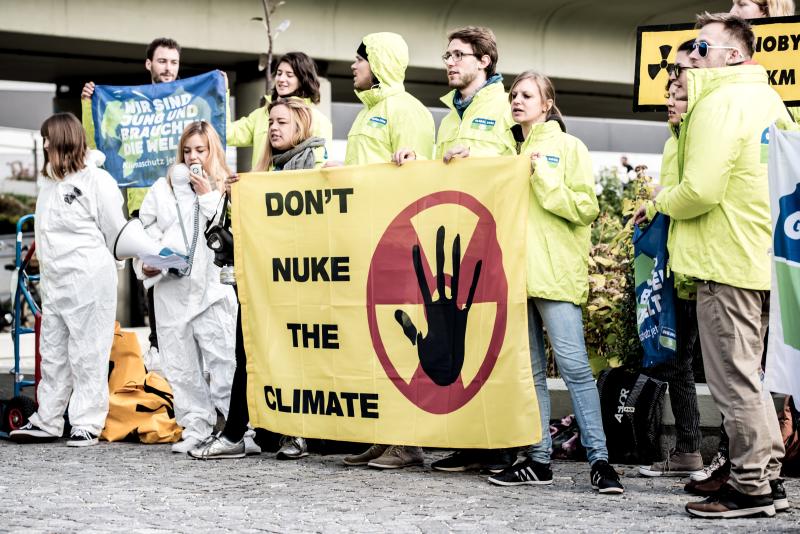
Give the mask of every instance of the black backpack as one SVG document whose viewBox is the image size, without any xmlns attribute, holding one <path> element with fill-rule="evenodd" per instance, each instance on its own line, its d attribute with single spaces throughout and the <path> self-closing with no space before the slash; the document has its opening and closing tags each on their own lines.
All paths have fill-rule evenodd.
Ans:
<svg viewBox="0 0 800 534">
<path fill-rule="evenodd" d="M 603 370 L 596 381 L 600 397 L 602 416 L 610 463 L 649 464 L 661 457 L 660 439 L 662 430 L 662 414 L 667 383 L 623 368 L 616 368 Z"/>
</svg>

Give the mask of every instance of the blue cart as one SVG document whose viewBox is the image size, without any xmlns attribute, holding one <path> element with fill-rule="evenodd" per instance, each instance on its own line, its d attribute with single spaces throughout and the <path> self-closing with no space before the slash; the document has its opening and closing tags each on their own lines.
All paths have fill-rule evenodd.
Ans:
<svg viewBox="0 0 800 534">
<path fill-rule="evenodd" d="M 30 263 L 35 250 L 34 241 L 27 247 L 23 246 L 22 231 L 26 224 L 33 221 L 34 215 L 22 216 L 17 224 L 14 275 L 15 285 L 13 303 L 12 331 L 14 350 L 14 366 L 11 371 L 14 376 L 14 395 L 12 399 L 0 401 L 0 437 L 7 437 L 9 432 L 25 425 L 28 419 L 36 410 L 36 403 L 34 399 L 22 395 L 22 389 L 29 387 L 34 387 L 38 384 L 40 373 L 39 336 L 41 324 L 41 309 L 35 298 L 32 283 L 38 281 L 39 275 L 30 272 Z M 21 338 L 25 335 L 35 335 L 35 371 L 33 380 L 26 380 L 20 369 L 20 354 Z M 34 316 L 34 328 L 23 325 L 26 311 Z"/>
</svg>

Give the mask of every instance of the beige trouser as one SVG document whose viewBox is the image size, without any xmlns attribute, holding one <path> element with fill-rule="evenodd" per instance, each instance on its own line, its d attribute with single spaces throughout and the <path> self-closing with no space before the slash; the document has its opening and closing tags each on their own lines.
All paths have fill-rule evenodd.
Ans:
<svg viewBox="0 0 800 534">
<path fill-rule="evenodd" d="M 724 418 L 724 427 L 730 441 L 729 452 L 732 468 L 729 482 L 736 490 L 749 495 L 770 494 L 769 481 L 779 477 L 784 448 L 773 403 L 768 392 L 763 389 L 760 377 L 760 368 L 769 313 L 769 292 L 744 289 L 713 282 L 698 283 L 697 302 L 697 315 L 706 379 L 712 395 Z"/>
</svg>

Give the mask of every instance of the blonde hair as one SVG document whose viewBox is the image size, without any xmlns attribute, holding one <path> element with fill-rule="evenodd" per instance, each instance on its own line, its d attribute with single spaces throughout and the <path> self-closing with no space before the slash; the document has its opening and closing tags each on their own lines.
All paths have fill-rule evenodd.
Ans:
<svg viewBox="0 0 800 534">
<path fill-rule="evenodd" d="M 189 124 L 184 130 L 180 138 L 176 160 L 176 164 L 181 163 L 186 163 L 184 159 L 184 148 L 186 143 L 189 138 L 195 135 L 199 135 L 205 139 L 208 146 L 209 154 L 207 159 L 203 166 L 210 179 L 214 180 L 217 190 L 224 191 L 226 178 L 232 173 L 226 162 L 225 153 L 220 139 L 214 128 L 210 123 L 203 121 L 197 121 Z"/>
<path fill-rule="evenodd" d="M 294 147 L 312 136 L 312 113 L 310 107 L 301 100 L 296 98 L 281 98 L 270 103 L 267 109 L 268 115 L 275 108 L 279 106 L 285 106 L 290 110 L 291 123 L 294 127 L 294 135 L 291 141 L 291 146 Z M 269 141 L 265 145 L 264 150 L 256 166 L 253 170 L 257 172 L 269 170 L 272 164 L 273 156 L 272 147 Z"/>
<path fill-rule="evenodd" d="M 773 17 L 790 16 L 795 14 L 795 4 L 793 0 L 751 0 L 760 7 L 765 17 Z"/>
<path fill-rule="evenodd" d="M 511 94 L 515 86 L 521 82 L 528 79 L 533 80 L 539 88 L 541 97 L 543 101 L 552 100 L 552 105 L 547 112 L 546 121 L 553 120 L 558 123 L 563 132 L 566 132 L 566 126 L 564 122 L 562 114 L 556 104 L 555 91 L 552 81 L 545 75 L 534 70 L 527 70 L 517 76 L 511 85 L 508 95 L 509 101 L 511 101 Z"/>
<path fill-rule="evenodd" d="M 55 180 L 62 180 L 68 175 L 79 171 L 86 167 L 85 159 L 88 151 L 85 132 L 80 121 L 71 113 L 57 113 L 45 120 L 40 129 L 41 136 L 48 141 L 48 147 L 44 151 L 44 166 L 42 170 L 42 175 Z"/>
</svg>

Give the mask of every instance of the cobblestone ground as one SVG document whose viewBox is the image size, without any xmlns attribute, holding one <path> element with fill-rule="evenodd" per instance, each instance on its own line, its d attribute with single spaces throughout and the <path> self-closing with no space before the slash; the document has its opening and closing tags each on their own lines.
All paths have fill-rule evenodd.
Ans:
<svg viewBox="0 0 800 534">
<path fill-rule="evenodd" d="M 86 449 L 67 448 L 62 443 L 23 446 L 0 441 L 0 532 L 138 531 L 149 532 L 198 532 L 219 531 L 252 532 L 493 532 L 659 532 L 716 531 L 743 532 L 800 530 L 800 511 L 792 510 L 772 518 L 718 521 L 692 519 L 682 510 L 687 498 L 678 479 L 646 479 L 635 476 L 635 468 L 623 465 L 626 493 L 621 496 L 600 496 L 592 491 L 588 482 L 588 467 L 583 463 L 558 462 L 553 466 L 556 477 L 553 486 L 500 488 L 489 485 L 480 474 L 448 474 L 432 472 L 427 467 L 388 472 L 342 466 L 340 455 L 310 456 L 299 461 L 279 462 L 270 454 L 245 459 L 202 462 L 171 453 L 168 445 L 102 444 Z M 788 479 L 789 501 L 800 502 L 800 479 Z M 427 462 L 444 455 L 438 451 L 427 453 Z"/>
</svg>

